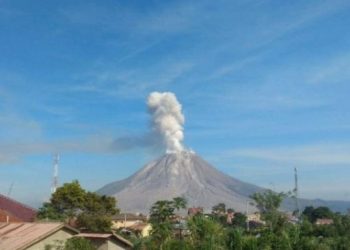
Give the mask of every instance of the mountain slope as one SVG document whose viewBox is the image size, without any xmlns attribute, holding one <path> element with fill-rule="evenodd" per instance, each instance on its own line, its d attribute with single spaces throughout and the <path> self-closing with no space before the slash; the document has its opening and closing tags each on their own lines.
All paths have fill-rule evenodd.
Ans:
<svg viewBox="0 0 350 250">
<path fill-rule="evenodd" d="M 123 180 L 111 183 L 101 188 L 98 192 L 102 194 L 115 196 L 121 209 L 126 211 L 141 212 L 147 212 L 152 204 L 157 200 L 166 199 L 170 199 L 177 196 L 183 196 L 187 198 L 190 206 L 201 206 L 207 209 L 223 201 L 226 205 L 240 211 L 245 211 L 247 198 L 253 193 L 264 190 L 256 186 L 246 183 L 226 175 L 219 171 L 195 154 L 190 152 L 182 152 L 180 153 L 173 153 L 165 155 L 159 159 L 148 164 L 133 175 Z M 250 209 L 255 209 L 251 206 Z"/>
<path fill-rule="evenodd" d="M 188 201 L 190 206 L 200 206 L 209 211 L 211 207 L 219 203 L 225 203 L 227 207 L 243 212 L 248 208 L 249 212 L 256 211 L 255 207 L 249 204 L 250 199 L 249 196 L 256 192 L 262 192 L 266 189 L 238 180 L 219 171 L 194 153 L 183 151 L 184 152 L 166 154 L 157 160 L 148 164 L 131 176 L 125 179 L 108 184 L 101 188 L 97 193 L 116 197 L 118 201 L 118 205 L 122 211 L 147 213 L 153 203 L 159 200 L 170 199 L 179 196 L 184 196 Z M 350 206 L 350 202 L 340 201 L 330 201 L 299 199 L 301 209 L 306 206 L 329 206 L 332 210 L 344 212 Z M 283 205 L 283 209 L 288 210 L 295 210 L 295 204 L 293 199 L 287 198 Z"/>
</svg>

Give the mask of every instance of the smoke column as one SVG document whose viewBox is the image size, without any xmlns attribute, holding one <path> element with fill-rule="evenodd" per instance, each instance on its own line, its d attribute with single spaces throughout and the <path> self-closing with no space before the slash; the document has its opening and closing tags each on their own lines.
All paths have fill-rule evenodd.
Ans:
<svg viewBox="0 0 350 250">
<path fill-rule="evenodd" d="M 183 148 L 182 142 L 184 138 L 183 128 L 184 120 L 184 116 L 182 113 L 182 108 L 176 97 L 173 93 L 169 92 L 152 92 L 148 97 L 147 103 L 149 110 L 152 115 L 153 128 L 163 137 L 166 148 L 167 153 L 172 153 L 176 152 L 183 151 L 184 147 Z"/>
</svg>

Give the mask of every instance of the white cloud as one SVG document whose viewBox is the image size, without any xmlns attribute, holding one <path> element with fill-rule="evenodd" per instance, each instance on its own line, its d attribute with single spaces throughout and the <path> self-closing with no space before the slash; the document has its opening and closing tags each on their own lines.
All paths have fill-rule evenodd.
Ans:
<svg viewBox="0 0 350 250">
<path fill-rule="evenodd" d="M 9 142 L 0 142 L 0 164 L 9 164 L 21 161 L 25 156 L 42 155 L 48 155 L 59 152 L 60 153 L 76 153 L 99 154 L 115 154 L 139 148 L 142 148 L 156 150 L 160 147 L 158 137 L 152 134 L 144 134 L 138 135 L 116 137 L 103 135 L 97 136 L 97 135 L 85 137 L 86 138 L 65 139 L 53 141 L 41 140 L 31 141 L 17 140 Z"/>
<path fill-rule="evenodd" d="M 142 68 L 130 70 L 119 70 L 113 67 L 107 70 L 106 69 L 96 70 L 88 74 L 82 75 L 78 81 L 85 83 L 74 85 L 64 91 L 91 92 L 115 97 L 134 98 L 144 97 L 148 93 L 155 90 L 165 90 L 178 79 L 190 71 L 194 66 L 193 62 L 181 61 L 175 62 L 163 62 L 153 65 L 148 68 Z"/>
<path fill-rule="evenodd" d="M 199 22 L 198 16 L 202 9 L 202 5 L 192 3 L 187 1 L 183 3 L 180 2 L 155 5 L 152 8 L 139 10 L 116 3 L 112 6 L 107 6 L 92 4 L 86 4 L 69 8 L 62 9 L 61 12 L 63 19 L 77 25 L 83 25 L 89 27 L 97 26 L 104 30 L 108 30 L 110 32 L 124 32 L 128 34 L 139 35 L 148 35 L 156 33 L 176 33 L 185 31 L 192 27 L 194 23 Z"/>
<path fill-rule="evenodd" d="M 292 146 L 288 147 L 284 146 L 272 148 L 253 148 L 239 149 L 233 150 L 228 154 L 232 157 L 242 157 L 247 158 L 258 159 L 263 161 L 267 161 L 281 163 L 295 164 L 310 165 L 350 165 L 350 144 L 336 144 L 331 144 L 306 145 L 300 146 Z"/>
<path fill-rule="evenodd" d="M 330 58 L 326 58 L 319 63 L 310 67 L 308 71 L 305 74 L 305 82 L 312 84 L 333 83 L 332 84 L 346 81 L 350 81 L 350 70 L 349 72 L 350 64 L 350 53 L 344 53 L 343 51 L 342 55 L 338 55 Z"/>
</svg>

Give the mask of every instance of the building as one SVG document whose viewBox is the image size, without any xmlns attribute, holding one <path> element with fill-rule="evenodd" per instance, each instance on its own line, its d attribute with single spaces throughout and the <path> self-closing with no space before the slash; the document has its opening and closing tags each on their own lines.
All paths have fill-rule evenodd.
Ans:
<svg viewBox="0 0 350 250">
<path fill-rule="evenodd" d="M 197 214 L 203 214 L 203 208 L 201 207 L 190 207 L 192 208 L 188 208 L 188 216 L 193 216 Z"/>
<path fill-rule="evenodd" d="M 35 220 L 37 212 L 36 210 L 26 205 L 0 194 L 0 223 L 3 222 L 32 222 Z"/>
<path fill-rule="evenodd" d="M 261 223 L 263 222 L 261 219 L 261 214 L 257 212 L 256 212 L 252 214 L 248 214 L 247 216 L 247 220 L 250 221 Z"/>
<path fill-rule="evenodd" d="M 227 211 L 226 217 L 226 221 L 228 224 L 232 224 L 233 222 L 234 216 L 235 218 L 235 213 L 231 210 L 229 211 Z"/>
<path fill-rule="evenodd" d="M 318 225 L 330 225 L 334 223 L 333 219 L 321 218 L 320 218 L 316 220 L 315 224 Z"/>
<path fill-rule="evenodd" d="M 75 229 L 62 223 L 53 223 L 0 223 L 0 250 L 45 250 L 50 248 L 53 249 L 61 249 L 64 245 L 66 241 L 72 237 L 83 237 L 91 241 L 94 246 L 99 250 L 127 250 L 133 247 L 132 243 L 120 236 L 115 234 L 81 233 Z"/>
<path fill-rule="evenodd" d="M 132 249 L 133 245 L 132 243 L 120 236 L 115 234 L 110 234 L 106 233 L 106 234 L 85 233 L 84 233 L 82 233 L 75 236 L 76 237 L 82 237 L 89 240 L 97 249 L 98 250 L 125 250 Z"/>
<path fill-rule="evenodd" d="M 131 231 L 135 233 L 137 235 L 144 237 L 146 237 L 150 235 L 150 231 L 152 230 L 152 227 L 150 223 L 142 222 L 138 223 L 136 223 L 126 228 L 126 229 Z"/>
<path fill-rule="evenodd" d="M 0 250 L 45 250 L 47 246 L 54 246 L 63 245 L 66 240 L 79 233 L 77 230 L 67 226 L 62 223 L 0 223 Z"/>
<path fill-rule="evenodd" d="M 112 222 L 112 228 L 114 229 L 127 228 L 133 225 L 142 223 L 147 221 L 147 217 L 143 215 L 134 214 L 130 213 L 122 213 L 114 216 L 113 215 Z"/>
</svg>

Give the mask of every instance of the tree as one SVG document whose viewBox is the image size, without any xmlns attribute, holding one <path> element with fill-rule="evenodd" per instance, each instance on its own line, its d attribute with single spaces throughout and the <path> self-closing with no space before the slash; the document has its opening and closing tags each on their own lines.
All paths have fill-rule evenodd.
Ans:
<svg viewBox="0 0 350 250">
<path fill-rule="evenodd" d="M 277 211 L 280 206 L 282 202 L 288 195 L 288 193 L 281 192 L 279 193 L 274 192 L 271 190 L 266 190 L 265 192 L 261 193 L 254 193 L 251 197 L 256 203 L 259 210 L 264 213 L 264 212 Z"/>
<path fill-rule="evenodd" d="M 173 203 L 174 207 L 176 210 L 185 209 L 187 205 L 187 201 L 186 198 L 182 197 L 177 197 L 173 198 Z"/>
<path fill-rule="evenodd" d="M 69 239 L 68 239 L 65 244 L 64 246 L 64 250 L 96 250 L 98 249 L 94 247 L 90 241 L 84 238 L 80 237 L 73 237 Z"/>
<path fill-rule="evenodd" d="M 95 193 L 85 191 L 80 185 L 78 181 L 74 181 L 70 183 L 66 183 L 61 187 L 58 188 L 52 195 L 50 202 L 44 203 L 40 209 L 37 218 L 42 219 L 69 221 L 75 218 L 79 227 L 87 231 L 94 232 L 105 232 L 110 231 L 112 216 L 120 211 L 116 207 L 116 201 L 114 197 L 101 196 Z"/>
<path fill-rule="evenodd" d="M 279 208 L 284 198 L 285 198 L 290 194 L 288 193 L 282 193 L 284 192 L 277 193 L 270 190 L 266 190 L 265 192 L 261 193 L 254 193 L 251 197 L 256 203 L 257 207 L 260 211 L 262 214 L 263 219 L 265 220 L 270 227 L 271 230 L 275 230 L 280 231 L 283 227 L 286 222 L 286 219 L 284 215 L 278 211 Z"/>
<path fill-rule="evenodd" d="M 49 219 L 55 221 L 63 221 L 65 217 L 63 214 L 59 213 L 53 205 L 49 202 L 45 202 L 41 208 L 40 207 L 37 216 L 38 219 Z"/>
<path fill-rule="evenodd" d="M 170 220 L 170 217 L 174 215 L 174 211 L 175 209 L 172 201 L 164 200 L 160 200 L 153 204 L 150 211 L 150 216 L 151 222 L 165 222 Z"/>
<path fill-rule="evenodd" d="M 246 226 L 247 220 L 247 216 L 241 213 L 236 213 L 235 212 L 234 217 L 232 221 L 232 225 L 236 227 L 245 228 Z"/>
<path fill-rule="evenodd" d="M 224 203 L 220 203 L 212 207 L 212 213 L 215 214 L 224 214 L 226 211 L 226 205 Z"/>
<path fill-rule="evenodd" d="M 39 219 L 43 219 L 58 220 L 56 219 L 65 220 L 70 218 L 74 218 L 84 207 L 85 197 L 86 193 L 84 189 L 82 189 L 78 181 L 76 180 L 70 183 L 66 183 L 61 187 L 58 188 L 55 193 L 52 194 L 50 201 L 43 204 L 43 207 L 40 208 L 37 216 Z"/>
<path fill-rule="evenodd" d="M 327 207 L 322 206 L 320 207 L 315 208 L 311 206 L 308 206 L 307 208 L 306 206 L 302 214 L 311 222 L 313 223 L 318 219 L 328 218 L 332 218 L 335 216 L 333 212 Z"/>
<path fill-rule="evenodd" d="M 83 212 L 77 216 L 77 223 L 80 228 L 85 228 L 90 231 L 95 232 L 109 232 L 112 224 L 112 216 L 120 211 L 116 207 L 116 201 L 114 197 L 103 196 L 90 192 L 86 192 L 85 202 L 83 208 Z"/>
<path fill-rule="evenodd" d="M 241 250 L 243 249 L 244 239 L 243 233 L 241 229 L 240 229 L 234 228 L 236 229 L 232 229 L 228 230 L 227 235 L 227 245 L 226 243 L 227 249 L 234 250 Z"/>
<path fill-rule="evenodd" d="M 66 183 L 61 187 L 57 188 L 56 192 L 52 194 L 50 202 L 55 209 L 66 217 L 71 218 L 77 215 L 78 212 L 84 207 L 86 192 L 80 185 L 78 181 L 76 179 L 70 183 Z"/>
<path fill-rule="evenodd" d="M 161 200 L 154 203 L 150 210 L 150 221 L 152 225 L 151 235 L 152 239 L 152 243 L 157 247 L 154 249 L 163 249 L 164 244 L 171 239 L 172 235 L 172 224 L 171 219 L 174 214 L 175 207 L 173 201 L 165 200 Z"/>
<path fill-rule="evenodd" d="M 303 211 L 302 214 L 305 217 L 311 222 L 313 222 L 313 215 L 314 207 L 312 206 L 306 206 Z"/>
<path fill-rule="evenodd" d="M 326 218 L 332 218 L 333 216 L 333 212 L 327 207 L 322 206 L 320 207 L 319 207 L 315 209 L 314 210 L 312 214 L 313 215 L 313 219 L 317 219 L 321 218 L 319 219 Z"/>
<path fill-rule="evenodd" d="M 194 215 L 188 222 L 188 227 L 191 232 L 188 240 L 189 240 L 193 248 L 193 249 L 212 250 L 217 250 L 226 249 L 225 238 L 226 236 L 224 228 L 217 222 L 209 218 L 207 218 L 202 215 Z"/>
<path fill-rule="evenodd" d="M 232 208 L 228 208 L 227 211 L 227 213 L 234 213 L 236 211 Z"/>
</svg>

